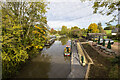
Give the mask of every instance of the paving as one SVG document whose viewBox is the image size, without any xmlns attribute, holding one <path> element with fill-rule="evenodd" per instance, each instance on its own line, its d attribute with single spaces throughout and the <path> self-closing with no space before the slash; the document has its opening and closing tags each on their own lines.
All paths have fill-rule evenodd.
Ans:
<svg viewBox="0 0 120 80">
<path fill-rule="evenodd" d="M 72 45 L 72 49 L 71 62 L 71 71 L 68 77 L 68 79 L 76 78 L 80 78 L 84 79 L 85 77 L 88 65 L 84 66 L 81 65 L 79 55 L 78 54 L 76 45 L 74 45 L 76 46 Z"/>
</svg>

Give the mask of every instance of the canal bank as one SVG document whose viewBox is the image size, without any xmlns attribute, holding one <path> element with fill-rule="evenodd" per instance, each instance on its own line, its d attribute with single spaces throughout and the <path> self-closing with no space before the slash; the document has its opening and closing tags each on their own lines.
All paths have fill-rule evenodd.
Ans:
<svg viewBox="0 0 120 80">
<path fill-rule="evenodd" d="M 76 42 L 74 46 L 74 44 L 72 44 L 72 48 L 71 61 L 71 71 L 69 75 L 68 76 L 68 80 L 72 78 L 76 78 L 87 79 L 89 75 L 89 72 L 91 64 L 93 64 L 93 61 L 92 60 L 82 46 L 80 42 Z M 81 54 L 85 59 L 84 60 L 85 64 L 84 67 L 81 61 Z"/>
<path fill-rule="evenodd" d="M 119 71 L 118 73 L 119 69 L 118 64 L 117 62 L 114 63 L 113 61 L 117 59 L 115 58 L 107 58 L 107 57 L 100 54 L 99 53 L 96 49 L 95 51 L 93 47 L 90 47 L 92 46 L 87 43 L 86 44 L 82 44 L 84 48 L 88 54 L 92 59 L 94 63 L 95 64 L 91 65 L 89 72 L 89 74 L 88 78 L 96 78 L 111 79 L 117 79 L 120 77 L 118 75 Z"/>
<path fill-rule="evenodd" d="M 75 78 L 80 78 L 84 79 L 85 77 L 88 66 L 86 63 L 86 66 L 82 66 L 82 64 L 80 62 L 79 54 L 77 49 L 77 43 L 75 43 L 76 45 L 72 44 L 72 48 L 71 61 L 71 71 L 69 75 L 68 74 L 68 79 Z"/>
</svg>

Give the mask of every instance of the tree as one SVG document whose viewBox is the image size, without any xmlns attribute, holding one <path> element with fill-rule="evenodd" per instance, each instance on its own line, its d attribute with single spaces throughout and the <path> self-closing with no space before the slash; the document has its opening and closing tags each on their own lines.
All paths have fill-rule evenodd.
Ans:
<svg viewBox="0 0 120 80">
<path fill-rule="evenodd" d="M 112 2 L 110 1 L 103 0 L 99 2 L 97 0 L 94 2 L 93 9 L 94 9 L 93 13 L 100 13 L 102 15 L 108 15 L 106 16 L 111 15 L 114 17 L 108 22 L 106 23 L 109 24 L 111 23 L 109 22 L 117 21 L 117 17 L 118 15 L 113 13 L 117 10 L 118 10 L 118 5 L 120 5 L 120 1 L 117 2 L 117 1 Z"/>
<path fill-rule="evenodd" d="M 76 26 L 72 27 L 71 28 L 71 36 L 73 37 L 77 37 L 77 38 L 81 36 L 82 36 L 82 34 L 81 29 Z"/>
<path fill-rule="evenodd" d="M 98 25 L 99 33 L 105 33 L 105 32 L 102 27 L 102 25 L 99 21 Z"/>
<path fill-rule="evenodd" d="M 87 31 L 84 27 L 82 30 L 81 28 L 82 36 L 85 36 L 86 38 L 87 34 Z"/>
<path fill-rule="evenodd" d="M 71 28 L 69 28 L 67 29 L 68 33 L 68 36 L 71 37 Z"/>
<path fill-rule="evenodd" d="M 68 32 L 67 26 L 64 26 L 63 24 L 60 34 L 62 35 L 66 35 Z"/>
<path fill-rule="evenodd" d="M 2 63 L 3 78 L 5 77 L 9 77 L 12 75 L 10 74 L 16 73 L 18 66 L 19 65 L 23 62 L 25 62 L 28 58 L 32 57 L 31 56 L 30 52 L 33 48 L 37 50 L 38 49 L 42 49 L 42 48 L 44 45 L 46 37 L 45 36 L 46 32 L 46 28 L 43 23 L 42 25 L 41 22 L 42 22 L 46 24 L 47 22 L 47 20 L 45 16 L 46 10 L 46 6 L 48 5 L 44 2 L 4 2 L 2 6 L 2 41 L 2 59 L 3 65 Z M 38 27 L 36 24 L 37 22 L 39 25 Z M 37 54 L 37 51 L 36 52 Z"/>
<path fill-rule="evenodd" d="M 58 32 L 52 28 L 51 29 L 50 33 L 52 34 L 56 34 Z"/>
<path fill-rule="evenodd" d="M 80 29 L 76 26 L 72 27 L 71 26 L 71 30 Z"/>
<path fill-rule="evenodd" d="M 116 27 L 115 26 L 109 25 L 109 26 L 104 28 L 104 30 L 112 30 Z"/>
<path fill-rule="evenodd" d="M 88 28 L 89 33 L 99 33 L 98 27 L 96 23 L 91 23 Z"/>
</svg>

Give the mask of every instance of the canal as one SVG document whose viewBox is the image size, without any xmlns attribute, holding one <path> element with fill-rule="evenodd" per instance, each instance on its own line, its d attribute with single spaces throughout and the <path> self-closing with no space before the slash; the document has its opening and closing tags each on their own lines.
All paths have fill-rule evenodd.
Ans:
<svg viewBox="0 0 120 80">
<path fill-rule="evenodd" d="M 60 39 L 55 41 L 52 45 L 44 47 L 42 51 L 34 58 L 32 59 L 30 63 L 25 65 L 20 71 L 18 75 L 17 74 L 16 78 L 67 78 L 68 74 L 69 76 L 70 70 L 70 57 L 64 57 L 63 52 L 65 47 L 69 42 L 70 44 L 70 40 L 63 38 L 65 39 Z"/>
</svg>

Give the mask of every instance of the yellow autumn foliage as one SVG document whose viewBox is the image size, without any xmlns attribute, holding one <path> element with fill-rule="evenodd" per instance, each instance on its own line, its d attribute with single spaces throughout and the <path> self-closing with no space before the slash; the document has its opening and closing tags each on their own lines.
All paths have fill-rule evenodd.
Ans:
<svg viewBox="0 0 120 80">
<path fill-rule="evenodd" d="M 42 33 L 45 34 L 45 32 Z"/>
<path fill-rule="evenodd" d="M 42 49 L 44 47 L 41 46 L 38 48 Z"/>
<path fill-rule="evenodd" d="M 41 28 L 36 26 L 35 24 L 35 28 L 42 30 L 41 29 Z"/>
<path fill-rule="evenodd" d="M 39 38 L 41 35 L 42 34 L 39 34 Z"/>
<path fill-rule="evenodd" d="M 35 46 L 37 48 L 40 46 Z"/>
<path fill-rule="evenodd" d="M 99 31 L 98 27 L 96 23 L 91 23 L 88 28 L 88 29 L 90 32 L 91 33 L 99 33 Z"/>
<path fill-rule="evenodd" d="M 45 36 L 41 36 L 45 39 L 47 38 Z"/>
<path fill-rule="evenodd" d="M 38 33 L 36 31 L 32 31 L 32 33 Z"/>
<path fill-rule="evenodd" d="M 41 33 L 37 31 L 32 31 L 32 33 L 36 33 L 34 34 L 39 33 L 37 34 Z"/>
<path fill-rule="evenodd" d="M 41 32 L 44 32 L 42 29 Z"/>
</svg>

